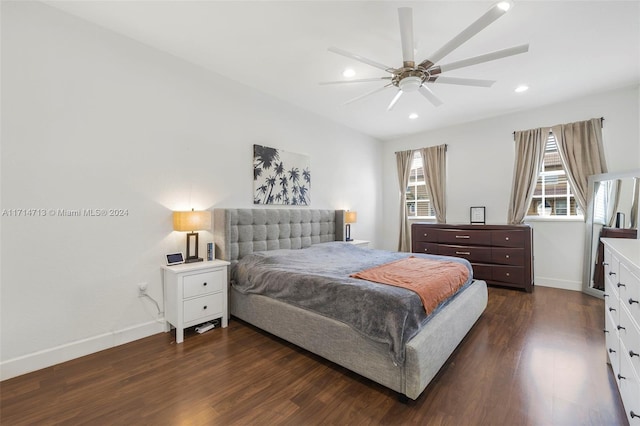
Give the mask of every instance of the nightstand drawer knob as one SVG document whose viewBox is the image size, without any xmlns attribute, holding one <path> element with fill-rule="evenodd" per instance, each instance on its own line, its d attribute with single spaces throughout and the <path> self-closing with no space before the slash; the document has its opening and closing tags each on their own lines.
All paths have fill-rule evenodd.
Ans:
<svg viewBox="0 0 640 426">
<path fill-rule="evenodd" d="M 506 275 L 508 278 L 510 275 L 510 273 L 507 272 Z"/>
<path fill-rule="evenodd" d="M 509 237 L 505 237 L 505 240 L 508 241 L 509 241 Z"/>
<path fill-rule="evenodd" d="M 507 254 L 506 256 L 505 254 L 505 258 L 508 259 L 511 257 Z"/>
</svg>

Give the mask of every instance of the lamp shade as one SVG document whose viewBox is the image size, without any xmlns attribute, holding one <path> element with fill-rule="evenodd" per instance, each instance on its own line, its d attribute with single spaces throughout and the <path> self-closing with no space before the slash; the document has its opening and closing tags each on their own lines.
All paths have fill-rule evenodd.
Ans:
<svg viewBox="0 0 640 426">
<path fill-rule="evenodd" d="M 346 212 L 345 213 L 345 223 L 349 224 L 350 223 L 356 223 L 357 221 L 357 212 L 353 211 L 348 211 Z"/>
<path fill-rule="evenodd" d="M 176 231 L 190 231 L 207 230 L 211 229 L 211 211 L 191 211 L 179 211 L 173 212 L 173 229 Z"/>
</svg>

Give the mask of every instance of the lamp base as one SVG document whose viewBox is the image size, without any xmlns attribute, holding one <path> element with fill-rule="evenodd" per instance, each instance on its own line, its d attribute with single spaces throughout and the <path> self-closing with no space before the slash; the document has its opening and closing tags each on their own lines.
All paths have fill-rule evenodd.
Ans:
<svg viewBox="0 0 640 426">
<path fill-rule="evenodd" d="M 188 258 L 186 259 L 185 259 L 184 263 L 189 263 L 202 262 L 203 260 L 203 258 Z"/>
</svg>

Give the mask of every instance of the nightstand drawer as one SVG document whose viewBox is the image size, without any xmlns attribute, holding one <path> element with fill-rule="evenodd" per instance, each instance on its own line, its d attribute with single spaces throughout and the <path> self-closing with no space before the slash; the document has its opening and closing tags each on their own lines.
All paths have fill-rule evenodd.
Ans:
<svg viewBox="0 0 640 426">
<path fill-rule="evenodd" d="M 195 299 L 184 301 L 184 323 L 187 324 L 193 321 L 213 315 L 218 314 L 222 315 L 223 311 L 223 293 L 200 297 Z"/>
<path fill-rule="evenodd" d="M 226 282 L 226 268 L 220 268 L 220 269 L 204 273 L 190 275 L 184 276 L 183 295 L 184 299 L 205 294 L 217 292 L 222 290 L 223 286 Z"/>
</svg>

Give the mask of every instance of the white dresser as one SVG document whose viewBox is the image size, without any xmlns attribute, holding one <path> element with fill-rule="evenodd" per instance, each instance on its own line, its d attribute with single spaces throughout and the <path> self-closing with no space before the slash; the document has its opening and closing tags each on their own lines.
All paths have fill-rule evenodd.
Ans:
<svg viewBox="0 0 640 426">
<path fill-rule="evenodd" d="M 209 261 L 171 266 L 163 266 L 164 272 L 165 318 L 167 322 L 167 331 L 169 331 L 169 324 L 174 326 L 176 330 L 176 343 L 182 343 L 184 334 L 183 330 L 188 327 L 203 323 L 220 317 L 222 327 L 227 327 L 228 316 L 227 301 L 227 279 L 229 262 L 218 260 Z"/>
<path fill-rule="evenodd" d="M 602 238 L 605 249 L 604 255 L 605 287 L 605 328 L 606 348 L 618 387 L 630 425 L 640 425 L 640 239 L 616 239 Z"/>
</svg>

